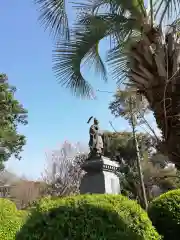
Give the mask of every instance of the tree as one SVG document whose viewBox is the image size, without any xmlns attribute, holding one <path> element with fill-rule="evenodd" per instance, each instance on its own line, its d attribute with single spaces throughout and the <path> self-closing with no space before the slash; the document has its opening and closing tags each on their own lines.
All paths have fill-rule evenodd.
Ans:
<svg viewBox="0 0 180 240">
<path fill-rule="evenodd" d="M 0 196 L 3 197 L 8 197 L 10 194 L 10 188 L 13 183 L 18 181 L 19 179 L 16 175 L 4 169 L 5 170 L 0 170 Z"/>
<path fill-rule="evenodd" d="M 152 114 L 152 112 L 146 99 L 140 94 L 138 94 L 137 90 L 133 88 L 126 87 L 126 88 L 122 90 L 118 89 L 114 95 L 113 101 L 109 104 L 109 108 L 111 112 L 116 118 L 119 117 L 123 117 L 127 120 L 129 121 L 132 111 L 132 114 L 136 116 L 136 126 L 139 126 L 149 134 L 151 134 L 154 139 L 156 143 L 160 142 L 160 138 L 147 119 L 148 115 Z M 130 113 L 130 106 L 128 103 L 130 99 L 131 97 L 131 104 L 132 108 Z"/>
<path fill-rule="evenodd" d="M 150 200 L 154 197 L 153 194 L 153 190 L 154 186 L 155 186 L 159 187 L 160 193 L 162 193 L 180 187 L 180 181 L 177 170 L 175 167 L 171 167 L 170 165 L 165 165 L 166 161 L 166 159 L 164 159 L 164 164 L 160 165 L 159 164 L 160 160 L 162 163 L 162 158 L 159 153 L 158 155 L 157 153 L 157 157 L 154 158 L 154 155 L 149 158 L 145 157 L 142 162 L 142 167 L 144 175 L 144 181 L 148 198 Z"/>
<path fill-rule="evenodd" d="M 125 162 L 127 164 L 130 166 L 134 166 L 135 163 L 134 160 L 136 157 L 136 151 L 132 134 L 132 132 L 125 132 L 127 131 L 121 132 L 113 132 L 105 131 L 103 135 L 104 147 L 104 155 L 110 158 L 111 158 L 115 157 L 118 162 L 119 159 L 120 163 L 122 158 Z M 148 153 L 150 155 L 152 151 L 152 149 L 154 145 L 154 138 L 149 135 L 145 133 L 139 132 L 138 134 L 137 132 L 137 137 L 139 145 L 140 151 L 140 156 L 143 157 L 144 153 Z"/>
<path fill-rule="evenodd" d="M 140 179 L 137 167 L 136 156 L 136 151 L 135 146 L 133 143 L 133 139 L 132 132 L 105 132 L 106 138 L 105 136 L 105 156 L 113 158 L 118 161 L 121 165 L 121 172 L 120 176 L 121 188 L 122 193 L 132 199 L 136 199 L 144 208 L 144 202 L 140 185 Z M 180 187 L 180 180 L 179 175 L 175 167 L 169 167 L 167 158 L 158 152 L 148 151 L 154 147 L 154 139 L 151 140 L 152 137 L 145 133 L 141 133 L 137 133 L 137 137 L 139 145 L 141 160 L 141 167 L 144 178 L 144 183 L 147 195 L 148 203 L 154 196 L 154 188 L 158 189 L 159 194 L 168 190 Z M 124 161 L 121 161 L 122 157 Z M 106 144 L 107 140 L 108 144 Z"/>
<path fill-rule="evenodd" d="M 10 186 L 9 198 L 15 203 L 18 209 L 24 209 L 26 208 L 41 197 L 42 197 L 44 190 L 46 187 L 45 183 L 44 182 L 34 181 L 30 181 L 25 179 L 21 179 Z"/>
<path fill-rule="evenodd" d="M 26 208 L 30 204 L 34 201 L 41 197 L 45 187 L 46 187 L 45 183 L 41 181 L 32 181 L 28 180 L 25 178 L 16 176 L 16 175 L 4 169 L 4 170 L 0 172 L 0 196 L 6 198 L 8 198 L 15 203 L 18 209 Z"/>
<path fill-rule="evenodd" d="M 147 195 L 148 199 L 151 199 L 152 191 L 153 186 L 157 186 L 162 189 L 163 188 L 162 183 L 164 180 L 165 185 L 164 189 L 173 189 L 172 182 L 168 176 L 176 177 L 176 173 L 175 169 L 165 169 L 168 162 L 166 158 L 157 152 L 160 142 L 160 140 L 156 133 L 151 127 L 147 120 L 146 121 L 146 116 L 149 112 L 147 101 L 139 95 L 131 88 L 127 88 L 123 90 L 118 90 L 114 96 L 114 100 L 110 104 L 109 108 L 110 108 L 112 114 L 116 117 L 124 117 L 129 123 L 132 128 L 133 138 L 133 142 L 134 156 L 131 161 L 135 159 L 137 154 L 137 169 L 128 164 L 129 169 L 126 172 L 126 179 L 125 181 L 126 189 L 131 189 L 131 193 L 135 196 L 137 195 L 141 204 L 147 202 L 145 192 Z M 136 131 L 136 127 L 142 124 L 146 124 L 153 136 L 150 136 L 148 132 L 145 137 L 151 141 L 144 140 L 144 144 L 146 148 L 142 148 L 140 152 L 139 146 L 142 145 L 142 140 L 140 143 L 138 140 Z M 156 152 L 152 155 L 152 147 Z M 139 179 L 142 192 L 139 188 Z M 148 147 L 150 150 L 148 155 Z M 158 168 L 157 163 L 160 163 Z M 167 187 L 169 183 L 169 188 Z M 163 178 L 166 177 L 166 179 Z"/>
<path fill-rule="evenodd" d="M 146 9 L 144 1 L 93 0 L 75 4 L 77 10 L 82 9 L 78 13 L 74 27 L 70 28 L 71 35 L 63 35 L 63 39 L 56 46 L 54 59 L 55 63 L 54 69 L 60 82 L 70 88 L 75 93 L 82 96 L 92 96 L 92 87 L 84 78 L 81 73 L 81 63 L 85 62 L 95 66 L 96 72 L 107 81 L 107 70 L 102 60 L 99 55 L 98 48 L 100 40 L 109 37 L 111 42 L 107 60 L 110 65 L 111 76 L 119 83 L 128 83 L 134 86 L 139 92 L 145 96 L 154 115 L 158 126 L 162 132 L 164 142 L 161 147 L 161 151 L 169 156 L 169 159 L 180 169 L 180 120 L 179 116 L 180 110 L 180 100 L 178 80 L 179 74 L 179 0 L 158 0 L 156 1 L 148 0 Z M 67 30 L 68 25 L 63 22 L 67 23 L 66 4 L 66 0 L 36 0 L 40 7 L 41 15 L 41 20 L 54 31 L 59 38 L 61 29 Z"/>
<path fill-rule="evenodd" d="M 145 187 L 143 178 L 143 174 L 141 164 L 141 155 L 137 138 L 136 128 L 139 118 L 139 114 L 142 120 L 142 118 L 147 110 L 147 108 L 144 103 L 143 105 L 141 101 L 137 101 L 139 100 L 136 94 L 135 96 L 134 96 L 131 91 L 125 90 L 123 91 L 119 91 L 119 105 L 118 111 L 119 109 L 119 114 L 127 119 L 132 129 L 132 136 L 135 153 L 136 164 L 140 181 L 141 190 L 144 208 L 147 209 L 148 205 L 147 200 Z M 113 103 L 111 103 L 110 108 L 113 114 L 117 117 L 117 113 L 115 110 Z"/>
<path fill-rule="evenodd" d="M 104 135 L 105 144 L 104 155 L 113 159 L 119 161 L 121 168 L 120 175 L 121 189 L 122 193 L 132 199 L 136 199 L 144 208 L 144 202 L 142 192 L 140 185 L 140 178 L 137 167 L 136 154 L 136 150 L 133 137 L 131 132 L 107 132 L 105 131 Z M 154 138 L 146 133 L 139 132 L 136 133 L 138 142 L 139 143 L 141 170 L 143 174 L 143 179 L 147 197 L 148 202 L 155 196 L 154 191 L 155 188 L 158 189 L 158 194 L 165 192 L 171 189 L 180 187 L 179 182 L 178 174 L 175 168 L 169 168 L 168 161 L 167 157 L 164 156 L 154 149 Z"/>
<path fill-rule="evenodd" d="M 156 157 L 157 163 L 158 164 L 154 164 L 154 162 L 151 157 L 147 158 L 145 155 L 141 162 L 141 166 L 144 178 L 143 178 L 146 191 L 146 194 L 148 202 L 149 202 L 155 197 L 160 194 L 164 192 L 166 192 L 172 189 L 175 189 L 180 187 L 180 180 L 179 175 L 176 169 L 177 168 L 165 167 L 159 167 L 158 157 L 157 159 Z M 128 167 L 130 166 L 126 165 L 121 169 L 122 174 L 120 177 L 121 183 L 122 193 L 132 199 L 136 199 L 143 207 L 143 201 L 142 192 L 140 186 L 139 175 L 137 171 L 137 168 L 133 167 Z"/>
<path fill-rule="evenodd" d="M 73 146 L 72 144 L 66 142 L 62 145 L 61 149 L 54 151 L 50 152 L 47 156 L 48 162 L 48 166 L 43 175 L 43 179 L 46 183 L 47 185 L 47 189 L 45 189 L 45 194 L 51 195 L 54 196 L 67 196 L 77 194 L 79 193 L 79 187 L 81 179 L 84 173 L 80 167 L 80 165 L 84 162 L 87 157 L 87 154 L 83 153 L 82 148 L 82 147 L 77 145 Z"/>
<path fill-rule="evenodd" d="M 6 161 L 13 155 L 17 158 L 20 159 L 20 153 L 22 149 L 26 142 L 25 137 L 25 136 L 18 133 L 18 128 L 19 124 L 27 125 L 27 112 L 19 102 L 14 97 L 15 91 L 16 93 L 16 88 L 9 85 L 6 74 L 1 74 L 0 77 L 0 169 L 2 169 L 4 165 L 2 164 Z"/>
<path fill-rule="evenodd" d="M 14 183 L 15 182 L 19 181 L 21 179 L 13 173 L 8 171 L 5 169 L 2 171 L 0 171 L 0 186 L 6 185 L 10 185 Z"/>
</svg>

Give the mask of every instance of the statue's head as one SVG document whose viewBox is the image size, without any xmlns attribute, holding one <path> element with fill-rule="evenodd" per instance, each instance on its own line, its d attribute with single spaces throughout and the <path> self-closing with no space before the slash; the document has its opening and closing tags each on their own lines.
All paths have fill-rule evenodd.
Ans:
<svg viewBox="0 0 180 240">
<path fill-rule="evenodd" d="M 94 124 L 98 125 L 99 123 L 99 122 L 95 117 L 94 119 Z"/>
</svg>

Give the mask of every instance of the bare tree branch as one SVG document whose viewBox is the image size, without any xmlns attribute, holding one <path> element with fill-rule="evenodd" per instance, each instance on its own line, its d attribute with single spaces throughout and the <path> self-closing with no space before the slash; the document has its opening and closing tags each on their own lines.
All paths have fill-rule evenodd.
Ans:
<svg viewBox="0 0 180 240">
<path fill-rule="evenodd" d="M 86 158 L 87 154 L 82 151 L 82 147 L 78 145 L 73 146 L 69 143 L 65 142 L 61 148 L 61 149 L 54 151 L 50 152 L 47 156 L 48 164 L 47 170 L 46 168 L 43 176 L 43 180 L 47 183 L 48 187 L 47 192 L 48 195 L 59 196 L 65 196 L 79 193 L 79 188 L 81 177 L 83 176 L 83 172 L 80 167 L 80 165 Z"/>
</svg>

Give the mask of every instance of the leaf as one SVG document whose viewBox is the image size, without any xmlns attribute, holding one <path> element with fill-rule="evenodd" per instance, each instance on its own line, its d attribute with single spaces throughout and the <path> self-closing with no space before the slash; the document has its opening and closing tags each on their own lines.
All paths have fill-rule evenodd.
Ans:
<svg viewBox="0 0 180 240">
<path fill-rule="evenodd" d="M 3 162 L 6 161 L 13 155 L 17 158 L 20 159 L 20 155 L 19 155 L 22 150 L 22 148 L 25 144 L 26 143 L 25 138 L 24 136 L 19 134 L 17 129 L 20 123 L 26 125 L 27 123 L 27 110 L 23 108 L 23 107 L 14 97 L 15 92 L 15 88 L 9 85 L 7 80 L 7 76 L 1 73 L 0 78 L 0 83 L 1 81 L 0 88 L 0 146 L 3 151 L 1 149 L 0 158 L 0 165 L 2 166 Z"/>
<path fill-rule="evenodd" d="M 92 94 L 92 88 L 90 84 L 84 79 L 81 73 L 81 63 L 88 63 L 88 67 L 95 66 L 96 73 L 104 80 L 107 81 L 107 74 L 106 69 L 99 55 L 98 51 L 98 47 L 100 40 L 107 36 L 112 35 L 117 31 L 117 27 L 116 23 L 120 24 L 122 22 L 126 21 L 126 18 L 117 16 L 116 15 L 106 14 L 107 15 L 96 16 L 88 15 L 79 21 L 74 31 L 74 39 L 69 42 L 60 42 L 55 51 L 54 58 L 54 69 L 57 77 L 61 83 L 72 90 L 72 92 L 80 96 L 85 96 L 90 97 Z"/>
<path fill-rule="evenodd" d="M 115 13 L 120 15 L 122 12 L 123 14 L 127 11 L 129 11 L 134 18 L 141 18 L 146 15 L 146 12 L 143 0 L 128 0 L 130 1 L 122 0 L 87 0 L 86 3 L 82 2 L 74 2 L 75 6 L 79 9 L 83 9 L 86 13 L 88 11 L 92 13 L 92 14 L 96 14 L 100 13 L 100 12 L 103 8 L 105 12 L 109 12 L 110 13 L 115 14 Z"/>
<path fill-rule="evenodd" d="M 64 39 L 69 39 L 70 36 L 69 29 L 67 14 L 65 8 L 65 0 L 34 0 L 36 5 L 38 5 L 38 9 L 40 13 L 40 15 L 39 19 L 42 25 L 44 25 L 45 29 L 49 29 L 50 32 L 54 37 L 58 36 L 58 37 L 62 36 L 66 38 Z"/>
<path fill-rule="evenodd" d="M 180 0 L 156 0 L 158 1 L 154 1 L 154 5 L 155 19 L 157 20 L 157 24 L 162 25 L 164 21 L 169 20 L 176 19 L 180 13 Z"/>
</svg>

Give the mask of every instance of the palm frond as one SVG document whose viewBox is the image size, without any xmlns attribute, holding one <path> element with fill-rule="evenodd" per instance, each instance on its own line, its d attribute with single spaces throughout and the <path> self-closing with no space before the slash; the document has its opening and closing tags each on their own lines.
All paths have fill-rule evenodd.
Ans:
<svg viewBox="0 0 180 240">
<path fill-rule="evenodd" d="M 141 34 L 140 31 L 134 30 L 131 29 L 136 29 L 136 24 L 133 20 L 131 21 L 129 20 L 126 25 L 123 26 L 123 30 L 118 33 L 118 36 L 116 36 L 116 46 L 109 51 L 107 57 L 107 62 L 109 66 L 110 73 L 113 79 L 116 80 L 117 84 L 120 85 L 126 81 L 127 79 L 127 73 L 129 69 L 129 63 L 128 65 L 129 60 L 127 54 L 125 54 L 128 49 L 136 42 L 141 38 Z"/>
<path fill-rule="evenodd" d="M 93 14 L 98 14 L 103 11 L 104 12 L 114 14 L 114 13 L 119 14 L 123 14 L 128 11 L 131 15 L 132 16 L 137 18 L 142 19 L 142 17 L 146 15 L 146 12 L 143 0 L 128 0 L 130 1 L 124 0 L 88 0 L 85 2 L 83 1 L 82 3 L 78 2 L 79 3 L 74 2 L 76 8 L 83 10 L 86 12 L 90 12 Z"/>
<path fill-rule="evenodd" d="M 157 0 L 155 1 L 154 2 L 154 7 L 153 5 L 154 11 L 154 17 L 158 24 L 161 25 L 166 19 L 167 21 L 175 19 L 179 16 L 180 12 L 180 0 Z"/>
<path fill-rule="evenodd" d="M 38 5 L 38 9 L 40 13 L 40 15 L 39 19 L 42 25 L 44 25 L 45 29 L 49 29 L 50 33 L 55 37 L 58 36 L 64 37 L 67 39 L 69 39 L 69 31 L 68 20 L 66 11 L 65 6 L 65 0 L 34 0 L 36 5 Z"/>
<path fill-rule="evenodd" d="M 127 20 L 125 17 L 116 15 L 107 14 L 105 15 L 95 16 L 91 15 L 87 15 L 81 19 L 78 23 L 74 28 L 74 41 L 73 39 L 69 42 L 60 42 L 55 51 L 54 58 L 54 69 L 57 76 L 60 82 L 64 85 L 69 88 L 78 95 L 83 96 L 90 96 L 92 93 L 92 88 L 88 82 L 84 79 L 81 73 L 81 62 L 88 63 L 88 67 L 95 66 L 96 71 L 102 79 L 107 80 L 107 74 L 106 69 L 99 55 L 98 51 L 98 47 L 100 40 L 108 36 L 116 33 L 120 28 L 123 23 Z"/>
</svg>

